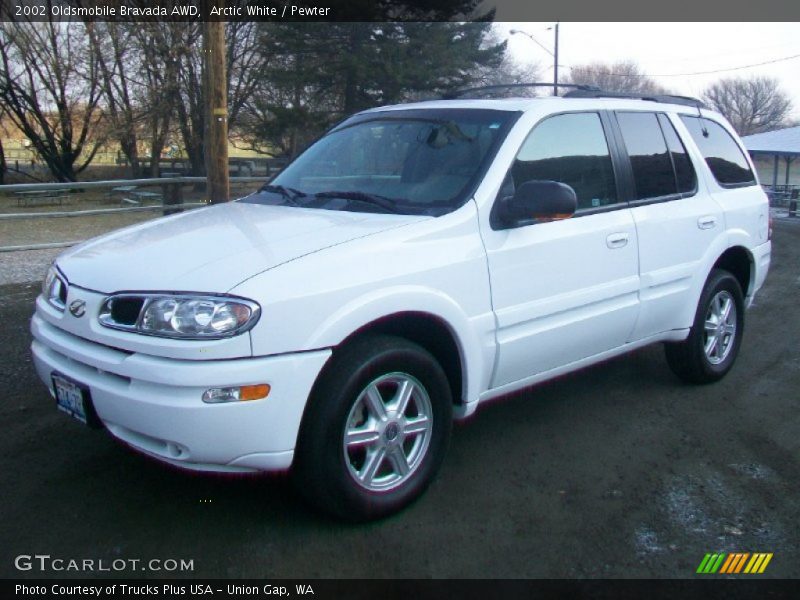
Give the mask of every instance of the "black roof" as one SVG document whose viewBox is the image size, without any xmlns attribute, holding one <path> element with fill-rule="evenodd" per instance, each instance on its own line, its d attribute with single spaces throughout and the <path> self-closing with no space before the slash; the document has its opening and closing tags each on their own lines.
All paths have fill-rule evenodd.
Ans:
<svg viewBox="0 0 800 600">
<path fill-rule="evenodd" d="M 702 101 L 696 98 L 684 96 L 663 94 L 649 94 L 608 91 L 602 90 L 596 87 L 587 85 L 564 83 L 559 83 L 557 87 L 572 88 L 561 97 L 570 98 L 609 98 L 632 99 L 689 106 L 697 108 L 707 108 Z M 530 82 L 528 83 L 515 83 L 481 86 L 452 91 L 443 95 L 443 99 L 454 99 L 470 94 L 479 94 L 483 95 L 498 91 L 519 88 L 527 88 L 546 87 L 553 88 L 557 85 L 552 82 Z"/>
<path fill-rule="evenodd" d="M 574 98 L 610 98 L 637 99 L 661 103 L 666 103 L 690 106 L 697 108 L 707 108 L 703 102 L 696 98 L 686 96 L 662 94 L 648 94 L 605 91 L 597 89 L 592 90 L 576 89 L 566 93 L 563 97 Z"/>
<path fill-rule="evenodd" d="M 472 93 L 485 93 L 495 91 L 518 88 L 527 88 L 544 87 L 555 88 L 554 82 L 530 82 L 528 83 L 515 83 L 491 85 L 481 86 L 456 90 L 443 94 L 443 99 L 454 99 Z M 573 88 L 584 91 L 600 91 L 596 87 L 577 84 L 570 84 L 558 84 L 558 87 Z"/>
</svg>

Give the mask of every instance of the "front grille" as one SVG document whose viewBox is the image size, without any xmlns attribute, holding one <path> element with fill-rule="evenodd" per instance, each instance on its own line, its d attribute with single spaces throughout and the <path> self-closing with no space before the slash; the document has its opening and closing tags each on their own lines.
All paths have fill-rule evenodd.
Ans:
<svg viewBox="0 0 800 600">
<path fill-rule="evenodd" d="M 144 303 L 144 298 L 138 297 L 117 297 L 110 300 L 110 316 L 112 321 L 116 324 L 126 326 L 135 326 Z"/>
<path fill-rule="evenodd" d="M 65 306 L 67 301 L 68 289 L 67 284 L 61 282 L 58 288 L 58 300 L 61 306 Z"/>
</svg>

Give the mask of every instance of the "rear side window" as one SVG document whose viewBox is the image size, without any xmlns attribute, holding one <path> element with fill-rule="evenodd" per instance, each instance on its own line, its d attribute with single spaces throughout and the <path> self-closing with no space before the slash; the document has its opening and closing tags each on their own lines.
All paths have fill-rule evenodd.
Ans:
<svg viewBox="0 0 800 600">
<path fill-rule="evenodd" d="M 655 113 L 633 112 L 617 112 L 617 118 L 633 171 L 637 199 L 646 199 L 674 195 L 678 192 L 672 160 Z"/>
<path fill-rule="evenodd" d="M 501 195 L 513 195 L 513 189 L 530 180 L 550 180 L 567 184 L 575 190 L 579 209 L 597 208 L 617 203 L 617 196 L 613 168 L 606 138 L 599 114 L 595 113 L 570 113 L 549 117 L 536 125 L 522 146 L 512 166 L 501 191 Z"/>
<path fill-rule="evenodd" d="M 696 173 L 686 150 L 672 124 L 666 115 L 659 113 L 658 117 L 674 166 L 678 192 L 683 194 L 692 193 L 696 190 Z"/>
<path fill-rule="evenodd" d="M 716 180 L 723 186 L 738 186 L 755 184 L 755 178 L 742 151 L 733 138 L 721 125 L 708 119 L 686 115 L 680 116 L 698 147 Z"/>
</svg>

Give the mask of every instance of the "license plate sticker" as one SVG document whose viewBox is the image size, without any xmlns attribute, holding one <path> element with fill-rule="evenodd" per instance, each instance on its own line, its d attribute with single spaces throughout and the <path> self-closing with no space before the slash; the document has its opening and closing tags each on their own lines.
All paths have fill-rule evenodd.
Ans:
<svg viewBox="0 0 800 600">
<path fill-rule="evenodd" d="M 58 408 L 77 419 L 83 423 L 88 425 L 86 404 L 89 392 L 87 388 L 59 374 L 53 374 L 52 377 L 56 398 Z"/>
</svg>

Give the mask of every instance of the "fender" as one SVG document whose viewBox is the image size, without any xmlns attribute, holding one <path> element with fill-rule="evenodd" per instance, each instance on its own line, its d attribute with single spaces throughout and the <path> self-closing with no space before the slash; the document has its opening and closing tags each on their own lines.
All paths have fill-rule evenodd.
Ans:
<svg viewBox="0 0 800 600">
<path fill-rule="evenodd" d="M 733 247 L 742 247 L 747 251 L 752 267 L 753 261 L 753 256 L 751 248 L 752 237 L 741 230 L 731 230 L 717 237 L 709 246 L 699 264 L 703 267 L 697 271 L 693 279 L 689 295 L 690 301 L 685 307 L 678 320 L 679 326 L 689 328 L 693 325 L 695 316 L 702 291 L 711 271 L 719 258 L 724 252 Z M 752 285 L 753 270 L 751 267 L 751 289 Z M 746 296 L 749 290 L 743 290 Z"/>
<path fill-rule="evenodd" d="M 766 237 L 760 241 L 756 239 L 744 229 L 737 228 L 729 231 L 729 247 L 741 247 L 746 251 L 750 264 L 750 278 L 747 288 L 742 290 L 745 298 L 745 306 L 749 306 L 754 294 L 757 290 L 755 284 L 757 273 L 757 267 L 754 252 L 755 248 L 766 241 Z"/>
<path fill-rule="evenodd" d="M 324 348 L 337 346 L 351 334 L 379 320 L 398 313 L 417 312 L 429 315 L 443 322 L 452 333 L 459 351 L 463 376 L 463 406 L 458 415 L 463 417 L 474 412 L 480 394 L 488 386 L 495 353 L 494 328 L 494 316 L 491 312 L 470 318 L 454 300 L 440 291 L 421 286 L 403 285 L 376 290 L 355 299 L 342 306 L 327 318 L 314 332 L 303 346 L 307 348 Z"/>
</svg>

